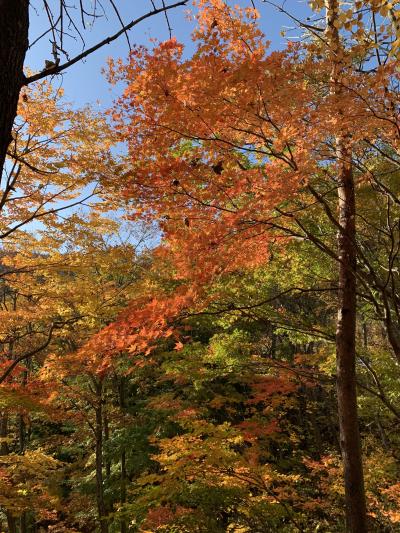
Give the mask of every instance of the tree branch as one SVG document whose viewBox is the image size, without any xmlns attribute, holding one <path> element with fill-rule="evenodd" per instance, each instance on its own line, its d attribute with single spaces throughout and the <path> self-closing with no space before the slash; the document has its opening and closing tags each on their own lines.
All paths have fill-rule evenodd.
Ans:
<svg viewBox="0 0 400 533">
<path fill-rule="evenodd" d="M 117 39 L 133 27 L 137 25 L 144 20 L 160 13 L 164 13 L 169 10 L 177 7 L 186 5 L 189 0 L 183 0 L 161 8 L 155 9 L 130 22 L 130 23 L 124 26 L 116 33 L 100 42 L 63 64 L 42 71 L 34 75 L 22 79 L 21 85 L 25 86 L 51 75 L 57 75 L 74 64 L 80 61 L 94 52 Z"/>
</svg>

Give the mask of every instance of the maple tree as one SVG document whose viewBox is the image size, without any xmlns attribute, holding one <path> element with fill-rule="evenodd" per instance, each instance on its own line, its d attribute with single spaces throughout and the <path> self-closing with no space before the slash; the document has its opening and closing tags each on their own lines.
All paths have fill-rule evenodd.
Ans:
<svg viewBox="0 0 400 533">
<path fill-rule="evenodd" d="M 139 48 L 133 52 L 129 65 L 111 64 L 111 77 L 126 79 L 127 87 L 114 115 L 134 157 L 134 172 L 127 188 L 127 195 L 140 200 L 145 216 L 161 218 L 167 245 L 174 254 L 178 275 L 191 276 L 195 284 L 240 266 L 249 267 L 268 260 L 270 242 L 292 236 L 309 239 L 338 262 L 337 376 L 341 442 L 345 473 L 348 531 L 365 531 L 367 527 L 357 412 L 355 367 L 356 307 L 355 169 L 359 160 L 365 161 L 366 146 L 379 147 L 380 143 L 395 149 L 398 143 L 397 102 L 395 59 L 398 47 L 397 13 L 392 5 L 354 2 L 354 8 L 340 9 L 337 1 L 314 2 L 315 10 L 326 9 L 326 24 L 323 37 L 303 46 L 291 45 L 287 50 L 267 55 L 264 36 L 251 21 L 256 16 L 253 10 L 234 11 L 222 1 L 200 2 L 199 29 L 193 34 L 198 47 L 190 59 L 183 58 L 183 47 L 173 40 L 161 44 L 152 52 Z M 323 204 L 328 218 L 339 233 L 337 250 L 328 248 L 314 232 L 303 226 L 301 218 L 291 204 L 294 198 L 307 195 Z M 332 211 L 315 185 L 325 173 L 326 179 L 338 192 L 338 214 Z M 369 16 L 381 19 L 379 29 L 367 30 L 363 21 Z M 364 67 L 375 58 L 376 66 L 367 72 Z M 286 220 L 294 221 L 298 228 L 288 230 Z"/>
<path fill-rule="evenodd" d="M 104 121 L 92 114 L 89 109 L 74 111 L 62 101 L 62 92 L 53 90 L 46 81 L 33 90 L 25 92 L 21 100 L 19 114 L 15 126 L 13 146 L 2 183 L 0 221 L 2 246 L 2 280 L 4 284 L 3 331 L 3 345 L 10 347 L 4 351 L 0 381 L 4 381 L 20 361 L 25 361 L 47 347 L 55 330 L 67 323 L 69 319 L 47 320 L 40 326 L 32 329 L 31 320 L 36 317 L 46 318 L 49 307 L 46 292 L 39 289 L 46 269 L 58 269 L 65 263 L 62 247 L 67 245 L 68 239 L 77 242 L 79 237 L 84 242 L 96 228 L 104 227 L 106 222 L 101 220 L 101 211 L 111 208 L 112 203 L 101 200 L 100 194 L 112 161 L 110 150 L 114 142 L 112 134 Z M 23 353 L 19 352 L 18 339 L 26 336 L 24 332 L 26 327 L 30 328 L 30 349 Z M 90 215 L 75 210 L 80 207 L 84 208 L 90 200 L 97 205 Z M 68 209 L 70 214 L 68 224 L 62 215 Z M 99 153 L 93 154 L 93 146 L 97 146 Z M 43 300 L 42 312 L 37 314 Z M 22 300 L 24 309 L 19 309 Z"/>
<path fill-rule="evenodd" d="M 132 280 L 127 274 L 137 269 L 134 262 L 135 248 L 130 242 L 116 241 L 120 223 L 103 215 L 121 204 L 105 194 L 106 185 L 112 183 L 118 168 L 117 161 L 110 153 L 115 139 L 105 120 L 88 109 L 74 110 L 63 99 L 63 93 L 44 81 L 22 95 L 1 191 L 1 317 L 0 393 L 1 397 L 0 429 L 2 466 L 1 475 L 5 496 L 0 504 L 6 515 L 9 532 L 27 530 L 33 509 L 36 521 L 53 521 L 58 509 L 57 491 L 59 463 L 41 449 L 29 449 L 33 422 L 37 414 L 55 423 L 61 418 L 49 402 L 56 389 L 53 382 L 48 389 L 38 378 L 38 371 L 51 351 L 60 349 L 72 351 L 87 339 L 93 329 L 102 327 L 114 316 Z M 111 269 L 115 270 L 115 284 L 109 278 Z"/>
</svg>

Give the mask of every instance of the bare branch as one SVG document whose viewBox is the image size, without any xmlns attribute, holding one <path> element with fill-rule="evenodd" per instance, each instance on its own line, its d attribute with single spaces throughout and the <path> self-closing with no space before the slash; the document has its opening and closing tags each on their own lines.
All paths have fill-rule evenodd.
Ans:
<svg viewBox="0 0 400 533">
<path fill-rule="evenodd" d="M 98 50 L 104 46 L 111 43 L 132 28 L 144 20 L 160 13 L 164 13 L 169 10 L 177 7 L 186 5 L 189 0 L 183 0 L 164 7 L 153 10 L 132 21 L 116 33 L 100 42 L 63 64 L 50 68 L 31 76 L 23 78 L 21 85 L 24 86 L 37 81 L 51 75 L 56 75 Z"/>
</svg>

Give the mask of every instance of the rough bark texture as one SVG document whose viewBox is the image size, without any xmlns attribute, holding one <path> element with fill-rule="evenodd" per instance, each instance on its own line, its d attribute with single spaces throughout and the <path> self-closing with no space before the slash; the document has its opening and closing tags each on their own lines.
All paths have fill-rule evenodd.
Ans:
<svg viewBox="0 0 400 533">
<path fill-rule="evenodd" d="M 337 391 L 341 449 L 344 468 L 347 530 L 352 533 L 363 533 L 367 531 L 366 520 L 366 512 L 361 447 L 358 423 L 355 359 L 356 361 L 356 281 L 355 218 L 355 200 L 353 175 L 350 156 L 340 140 L 338 144 L 338 157 L 342 163 L 339 170 L 338 185 L 339 222 L 341 227 L 338 237 L 339 267 L 339 300 L 336 339 L 337 373 Z"/>
<path fill-rule="evenodd" d="M 336 136 L 336 154 L 338 165 L 337 183 L 338 187 L 338 219 L 340 228 L 338 234 L 339 277 L 338 308 L 336 339 L 337 389 L 340 442 L 344 471 L 346 511 L 346 530 L 350 533 L 365 533 L 367 529 L 366 510 L 361 447 L 358 422 L 357 405 L 356 374 L 356 321 L 357 317 L 356 296 L 356 271 L 357 261 L 355 244 L 356 240 L 356 231 L 355 218 L 356 210 L 351 145 L 342 124 L 342 120 L 339 120 L 339 130 Z M 342 85 L 343 66 L 341 60 L 343 50 L 338 29 L 335 24 L 339 15 L 339 0 L 326 0 L 327 18 L 327 29 L 326 36 L 332 63 L 331 76 L 331 89 L 335 110 L 339 115 L 339 119 L 345 117 L 345 100 Z"/>
<path fill-rule="evenodd" d="M 23 65 L 28 45 L 29 7 L 29 0 L 0 0 L 0 63 L 1 67 L 0 86 L 0 177 L 3 169 L 8 147 L 12 138 L 11 133 L 13 124 L 16 114 L 19 95 L 23 80 Z"/>
</svg>

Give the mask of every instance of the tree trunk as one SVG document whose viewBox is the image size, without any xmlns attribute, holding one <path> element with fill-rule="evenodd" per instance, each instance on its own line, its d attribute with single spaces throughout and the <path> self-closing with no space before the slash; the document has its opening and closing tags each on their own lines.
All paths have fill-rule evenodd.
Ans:
<svg viewBox="0 0 400 533">
<path fill-rule="evenodd" d="M 99 520 L 101 533 L 108 533 L 108 522 L 106 517 L 107 515 L 104 498 L 103 471 L 103 414 L 102 403 L 103 399 L 102 395 L 103 389 L 103 385 L 100 380 L 96 385 L 97 401 L 97 405 L 95 409 L 96 422 L 95 431 L 95 438 L 96 444 L 95 448 L 96 458 L 96 494 Z"/>
<path fill-rule="evenodd" d="M 7 519 L 8 533 L 17 533 L 17 526 L 15 517 L 13 516 L 8 512 L 5 514 L 7 515 Z"/>
<path fill-rule="evenodd" d="M 120 465 L 120 501 L 122 507 L 126 502 L 126 485 L 127 481 L 126 460 L 126 452 L 124 448 L 121 452 Z M 121 411 L 125 408 L 125 385 L 124 378 L 122 377 L 118 387 L 119 391 L 119 403 Z M 127 525 L 126 521 L 123 516 L 120 521 L 120 533 L 127 533 Z"/>
<path fill-rule="evenodd" d="M 27 517 L 26 512 L 23 512 L 20 518 L 20 533 L 27 533 L 28 529 L 27 528 Z"/>
<path fill-rule="evenodd" d="M 358 423 L 356 379 L 356 369 L 355 365 L 356 357 L 356 287 L 355 212 L 355 199 L 352 166 L 350 157 L 345 148 L 338 142 L 338 158 L 341 163 L 338 179 L 339 209 L 339 221 L 341 228 L 338 235 L 339 271 L 338 315 L 336 337 L 337 377 L 337 392 L 341 450 L 344 468 L 347 530 L 352 533 L 363 533 L 367 531 L 366 520 L 366 509 L 363 474 L 361 446 Z"/>
<path fill-rule="evenodd" d="M 16 114 L 19 95 L 23 79 L 23 67 L 25 56 L 28 46 L 29 8 L 29 0 L 0 0 L 0 63 L 2 72 L 0 80 L 0 177 L 3 169 L 8 147 L 12 139 L 11 134 L 13 124 Z"/>
<path fill-rule="evenodd" d="M 108 415 L 106 409 L 104 409 L 104 415 L 103 413 L 104 423 L 104 442 L 108 442 L 110 435 L 109 426 Z M 106 478 L 109 479 L 111 475 L 111 464 L 110 460 L 106 459 L 105 464 L 105 468 Z"/>
<path fill-rule="evenodd" d="M 336 23 L 339 16 L 339 0 L 326 0 L 327 21 L 326 30 L 326 37 L 329 48 L 328 53 L 331 60 L 331 94 L 334 104 L 333 108 L 338 114 L 338 131 L 336 135 L 336 157 L 338 168 L 337 182 L 338 190 L 338 220 L 339 224 L 338 241 L 339 272 L 338 309 L 336 340 L 337 389 L 340 442 L 344 471 L 346 511 L 346 530 L 351 533 L 363 533 L 367 532 L 366 517 L 366 510 L 361 447 L 358 423 L 356 379 L 356 320 L 357 316 L 356 299 L 356 269 L 357 263 L 355 243 L 356 235 L 355 216 L 356 212 L 354 182 L 351 145 L 343 121 L 346 111 L 341 104 L 344 100 L 343 90 L 341 80 L 343 73 L 343 59 L 344 51 Z"/>
<path fill-rule="evenodd" d="M 0 448 L 0 456 L 9 455 L 9 447 L 7 442 L 9 425 L 8 424 L 9 419 L 8 415 L 5 411 L 4 413 L 0 413 L 0 437 L 1 441 Z M 9 533 L 17 533 L 16 518 L 8 511 L 6 511 L 7 524 Z"/>
<path fill-rule="evenodd" d="M 121 455 L 121 464 L 120 481 L 121 485 L 120 492 L 120 501 L 121 505 L 126 504 L 126 481 L 127 477 L 126 472 L 126 452 L 122 450 Z M 125 518 L 123 517 L 120 522 L 120 533 L 127 533 L 127 526 Z"/>
<path fill-rule="evenodd" d="M 8 455 L 9 453 L 9 448 L 7 440 L 6 440 L 8 436 L 8 415 L 5 411 L 4 413 L 0 413 L 0 437 L 1 441 L 0 448 L 0 456 Z"/>
<path fill-rule="evenodd" d="M 23 415 L 21 413 L 18 418 L 18 429 L 19 449 L 19 453 L 22 454 L 25 452 L 26 444 L 26 426 Z M 23 378 L 22 383 L 24 387 L 27 387 L 28 375 L 27 371 L 23 371 Z"/>
</svg>

